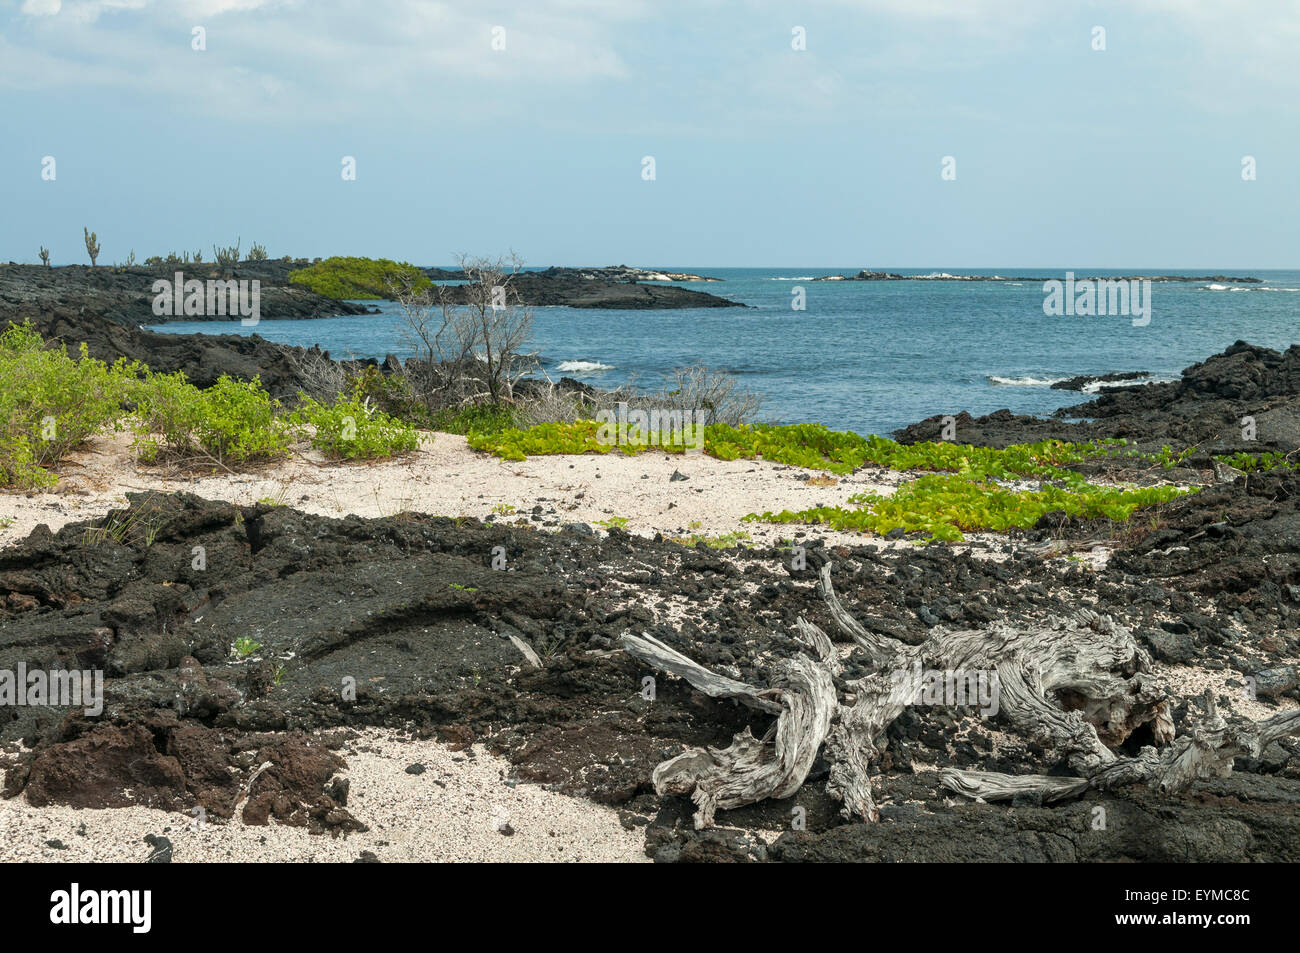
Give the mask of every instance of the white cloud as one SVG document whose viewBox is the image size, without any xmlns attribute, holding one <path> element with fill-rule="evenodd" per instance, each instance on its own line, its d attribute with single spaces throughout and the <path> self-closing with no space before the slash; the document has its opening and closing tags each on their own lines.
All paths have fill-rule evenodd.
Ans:
<svg viewBox="0 0 1300 953">
<path fill-rule="evenodd" d="M 66 0 L 60 17 L 35 18 L 37 8 L 48 13 L 57 0 L 26 0 L 28 36 L 5 46 L 7 54 L 0 62 L 0 85 L 30 89 L 117 84 L 151 97 L 173 95 L 187 105 L 241 118 L 376 116 L 388 109 L 409 113 L 416 103 L 431 118 L 464 108 L 469 97 L 503 115 L 524 107 L 525 102 L 578 84 L 622 81 L 629 73 L 614 44 L 630 20 L 650 13 L 643 3 L 596 0 L 536 0 L 523 8 L 467 1 L 373 0 L 358 4 L 291 0 Z M 195 51 L 190 47 L 190 25 L 205 26 L 207 51 Z M 491 48 L 494 26 L 505 27 L 505 50 Z M 112 37 L 101 31 L 111 16 Z"/>
<path fill-rule="evenodd" d="M 59 13 L 62 5 L 61 0 L 24 0 L 21 12 L 28 16 L 52 16 Z"/>
</svg>

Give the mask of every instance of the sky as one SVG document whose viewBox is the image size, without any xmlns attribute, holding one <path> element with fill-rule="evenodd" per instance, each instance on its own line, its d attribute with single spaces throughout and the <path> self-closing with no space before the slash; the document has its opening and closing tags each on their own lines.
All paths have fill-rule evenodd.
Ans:
<svg viewBox="0 0 1300 953">
<path fill-rule="evenodd" d="M 272 256 L 368 255 L 438 265 L 461 253 L 495 256 L 514 251 L 530 266 L 627 264 L 663 267 L 962 267 L 1300 269 L 1300 4 L 1291 0 L 816 0 L 812 2 L 635 0 L 0 0 L 0 260 L 35 262 L 43 244 L 56 264 L 87 262 L 81 229 L 99 234 L 101 264 L 234 243 L 260 242 Z M 355 161 L 355 178 L 344 178 L 345 156 Z"/>
</svg>

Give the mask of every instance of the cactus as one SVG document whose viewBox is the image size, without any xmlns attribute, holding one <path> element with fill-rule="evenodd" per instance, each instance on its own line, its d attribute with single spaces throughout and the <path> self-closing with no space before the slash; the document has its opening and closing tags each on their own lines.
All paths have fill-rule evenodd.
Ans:
<svg viewBox="0 0 1300 953">
<path fill-rule="evenodd" d="M 83 226 L 83 232 L 87 251 L 91 261 L 92 268 L 96 267 L 97 260 L 101 247 L 97 238 L 97 233 L 90 233 L 87 228 Z"/>
<path fill-rule="evenodd" d="M 50 268 L 50 251 L 46 247 L 42 246 L 40 248 L 40 258 L 45 267 Z"/>
<path fill-rule="evenodd" d="M 243 239 L 237 239 L 236 243 L 232 246 L 227 247 L 213 246 L 214 257 L 223 275 L 228 274 L 233 267 L 240 261 L 240 246 Z"/>
</svg>

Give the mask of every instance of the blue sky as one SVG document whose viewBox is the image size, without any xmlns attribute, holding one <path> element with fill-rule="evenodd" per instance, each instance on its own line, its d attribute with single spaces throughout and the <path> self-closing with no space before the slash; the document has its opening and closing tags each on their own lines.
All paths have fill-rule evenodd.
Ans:
<svg viewBox="0 0 1300 953">
<path fill-rule="evenodd" d="M 682 266 L 1296 268 L 1300 210 L 1300 4 L 1270 0 L 1129 0 L 1119 3 L 1042 0 L 832 0 L 802 3 L 653 0 L 448 0 L 0 0 L 0 260 L 34 261 L 43 243 L 56 263 L 85 262 L 82 225 L 99 232 L 103 262 L 242 241 L 260 241 L 275 256 L 373 255 L 444 264 L 457 252 L 495 255 L 513 248 L 529 265 L 617 263 Z M 356 157 L 356 181 L 341 179 L 341 159 Z M 1242 180 L 1242 157 L 1255 157 L 1257 179 Z M 940 178 L 945 155 L 956 160 L 956 180 Z M 806 50 L 792 50 L 793 28 L 805 29 Z M 45 156 L 55 157 L 56 179 L 41 178 Z M 205 30 L 206 51 L 192 49 L 194 27 Z M 646 155 L 655 157 L 655 180 L 641 177 Z M 504 28 L 505 50 L 493 50 L 493 27 Z M 1095 26 L 1105 28 L 1105 50 L 1093 50 Z"/>
</svg>

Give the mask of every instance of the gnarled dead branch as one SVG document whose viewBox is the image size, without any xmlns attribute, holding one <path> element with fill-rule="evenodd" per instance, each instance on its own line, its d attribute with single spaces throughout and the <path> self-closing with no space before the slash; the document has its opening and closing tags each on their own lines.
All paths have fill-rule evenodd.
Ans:
<svg viewBox="0 0 1300 953">
<path fill-rule="evenodd" d="M 696 827 L 712 825 L 715 811 L 792 795 L 803 784 L 823 743 L 830 769 L 826 792 L 841 803 L 845 819 L 878 820 L 870 769 L 886 746 L 885 731 L 907 706 L 919 703 L 934 673 L 977 673 L 996 687 L 996 712 L 1016 731 L 1058 752 L 1077 777 L 1018 776 L 948 769 L 939 776 L 947 789 L 981 801 L 999 801 L 1032 792 L 1048 803 L 1096 790 L 1144 782 L 1166 794 L 1180 791 L 1197 778 L 1226 774 L 1236 756 L 1259 754 L 1271 741 L 1300 729 L 1300 711 L 1283 713 L 1263 722 L 1226 724 L 1207 696 L 1207 714 L 1189 733 L 1175 738 L 1169 698 L 1150 675 L 1151 659 L 1126 628 L 1087 609 L 1070 618 L 1029 627 L 998 625 L 979 630 L 937 630 L 916 647 L 869 631 L 846 610 L 834 591 L 829 561 L 820 569 L 820 589 L 834 621 L 865 655 L 875 671 L 847 684 L 854 697 L 841 702 L 833 680 L 842 667 L 831 640 L 821 629 L 800 617 L 796 631 L 805 653 L 775 663 L 769 688 L 762 689 L 713 673 L 651 636 L 623 635 L 623 649 L 652 667 L 683 678 L 707 696 L 731 699 L 777 716 L 777 721 L 761 740 L 745 730 L 726 748 L 694 748 L 657 766 L 652 780 L 659 795 L 690 795 L 698 807 Z M 1148 725 L 1157 747 L 1145 746 L 1136 757 L 1118 756 L 1114 752 L 1140 725 Z"/>
</svg>

